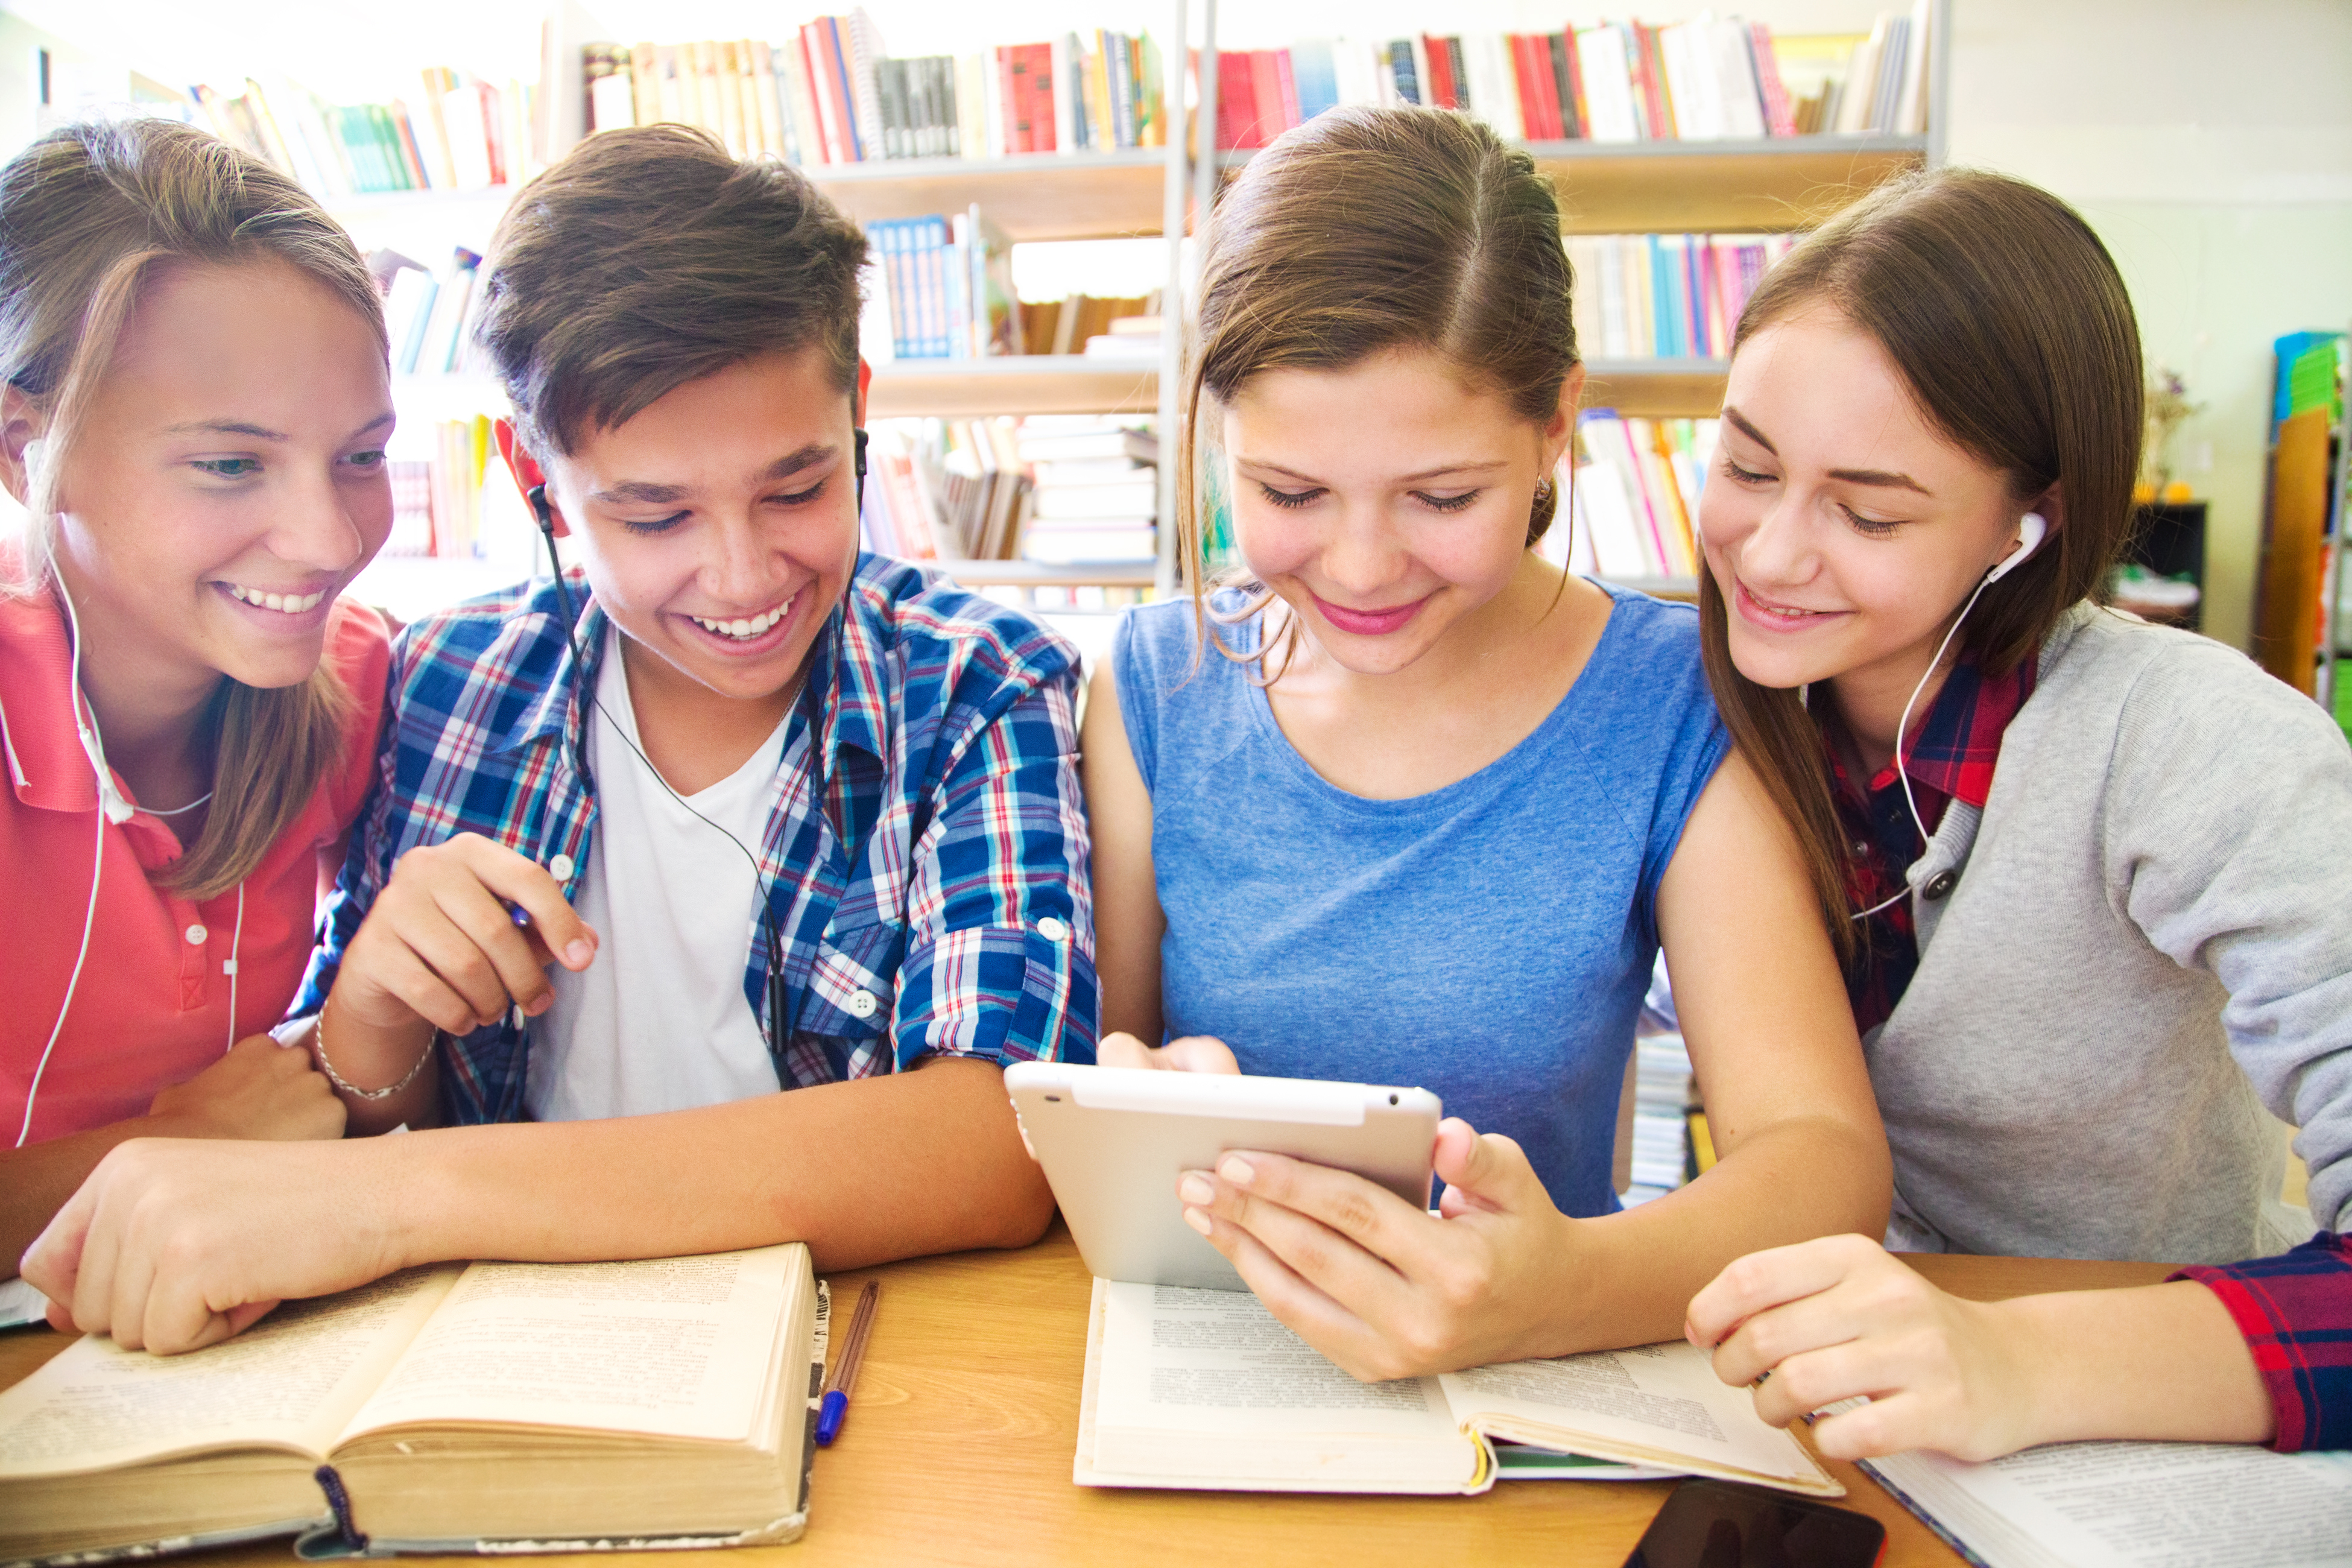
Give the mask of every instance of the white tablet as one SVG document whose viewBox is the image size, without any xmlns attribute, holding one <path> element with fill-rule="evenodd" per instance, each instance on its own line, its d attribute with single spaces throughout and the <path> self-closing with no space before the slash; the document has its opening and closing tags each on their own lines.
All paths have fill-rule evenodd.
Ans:
<svg viewBox="0 0 2352 1568">
<path fill-rule="evenodd" d="M 1218 1157 L 1234 1148 L 1281 1153 L 1360 1173 L 1423 1209 L 1430 1201 L 1433 1148 L 1443 1110 L 1438 1097 L 1423 1089 L 1325 1081 L 1024 1062 L 1007 1067 L 1004 1077 L 1018 1116 L 1089 1270 L 1109 1280 L 1233 1289 L 1246 1289 L 1230 1263 L 1184 1222 L 1175 1184 L 1183 1171 L 1212 1169 Z"/>
</svg>

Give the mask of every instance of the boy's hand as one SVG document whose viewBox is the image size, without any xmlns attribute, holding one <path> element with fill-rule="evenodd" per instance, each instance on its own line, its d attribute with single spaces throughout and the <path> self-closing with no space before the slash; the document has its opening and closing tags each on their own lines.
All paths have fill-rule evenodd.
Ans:
<svg viewBox="0 0 2352 1568">
<path fill-rule="evenodd" d="M 198 1349 L 240 1332 L 282 1300 L 348 1289 L 404 1266 L 393 1222 L 403 1207 L 383 1171 L 383 1142 L 252 1142 L 143 1138 L 120 1144 L 107 1155 L 24 1255 L 21 1273 L 50 1299 L 49 1321 L 58 1330 L 110 1333 L 121 1346 L 168 1354 Z"/>
<path fill-rule="evenodd" d="M 2030 1347 L 1996 1323 L 1997 1309 L 1949 1296 L 1864 1237 L 1845 1235 L 1753 1253 L 1732 1263 L 1690 1303 L 1685 1332 L 1693 1345 L 1713 1352 L 1715 1370 L 1727 1384 L 1754 1386 L 1757 1413 L 1777 1427 L 1851 1396 L 1869 1395 L 1871 1404 L 1820 1420 L 1812 1435 L 1822 1454 L 1851 1460 L 1924 1447 L 1971 1461 L 1997 1458 L 2040 1440 L 2030 1428 L 2036 1405 Z"/>
<path fill-rule="evenodd" d="M 226 1055 L 188 1081 L 164 1089 L 154 1096 L 147 1114 L 160 1135 L 186 1137 L 268 1140 L 327 1140 L 342 1136 L 346 1109 L 307 1050 L 284 1048 L 269 1035 L 258 1035 L 238 1041 Z"/>
<path fill-rule="evenodd" d="M 1240 1071 L 1233 1050 L 1223 1042 L 1212 1037 L 1188 1037 L 1170 1041 L 1164 1047 L 1150 1047 L 1133 1034 L 1116 1032 L 1104 1037 L 1097 1046 L 1097 1064 L 1105 1067 L 1238 1075 Z"/>
<path fill-rule="evenodd" d="M 1381 1381 L 1550 1352 L 1564 1304 L 1572 1300 L 1578 1223 L 1559 1214 L 1517 1143 L 1501 1135 L 1480 1135 L 1459 1118 L 1442 1122 L 1434 1152 L 1436 1174 L 1448 1184 L 1438 1216 L 1355 1174 L 1279 1155 L 1235 1152 L 1221 1157 L 1216 1171 L 1185 1173 L 1177 1187 L 1188 1222 L 1208 1237 L 1276 1316 L 1342 1369 L 1362 1381 Z"/>
<path fill-rule="evenodd" d="M 438 844 L 413 848 L 401 858 L 346 952 L 334 991 L 337 1016 L 381 1029 L 398 1029 L 421 1019 L 453 1036 L 494 1024 L 512 1005 L 537 1017 L 554 1001 L 544 966 L 556 962 L 577 973 L 593 960 L 599 938 L 569 907 L 554 877 L 524 857 L 479 835 L 462 834 Z M 530 918 L 529 927 L 516 924 L 515 907 Z"/>
</svg>

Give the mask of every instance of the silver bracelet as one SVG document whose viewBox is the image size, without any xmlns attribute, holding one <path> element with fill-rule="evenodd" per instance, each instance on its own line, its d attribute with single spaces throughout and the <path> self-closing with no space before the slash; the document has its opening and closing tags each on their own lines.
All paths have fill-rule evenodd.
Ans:
<svg viewBox="0 0 2352 1568">
<path fill-rule="evenodd" d="M 398 1082 L 382 1089 L 362 1089 L 348 1082 L 333 1067 L 327 1055 L 324 1040 L 324 1018 L 326 1008 L 323 1005 L 314 1026 L 313 1054 L 320 1068 L 338 1090 L 359 1100 L 373 1101 L 389 1098 L 410 1086 L 432 1059 L 438 1046 L 439 1032 L 436 1030 L 417 1061 Z"/>
</svg>

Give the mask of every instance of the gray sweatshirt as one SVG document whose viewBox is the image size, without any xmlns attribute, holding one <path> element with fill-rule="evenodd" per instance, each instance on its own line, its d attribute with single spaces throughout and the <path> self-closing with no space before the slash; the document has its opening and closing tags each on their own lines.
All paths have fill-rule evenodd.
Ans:
<svg viewBox="0 0 2352 1568">
<path fill-rule="evenodd" d="M 1896 1167 L 1889 1246 L 1917 1250 L 2217 1263 L 2276 1253 L 2308 1235 L 2312 1219 L 2276 1200 L 2285 1159 L 2273 1115 L 2301 1129 L 2294 1147 L 2310 1167 L 2310 1215 L 2334 1228 L 2352 1224 L 2352 747 L 2324 711 L 2221 644 L 2080 605 L 2045 642 L 2034 692 L 2007 729 L 1986 806 L 1952 804 L 1923 858 L 1909 869 L 1921 963 L 1894 1015 L 1864 1042 Z"/>
</svg>

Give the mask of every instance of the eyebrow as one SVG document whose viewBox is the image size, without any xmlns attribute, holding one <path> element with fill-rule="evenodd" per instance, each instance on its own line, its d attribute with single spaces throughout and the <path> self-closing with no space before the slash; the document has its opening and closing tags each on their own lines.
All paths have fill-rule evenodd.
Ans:
<svg viewBox="0 0 2352 1568">
<path fill-rule="evenodd" d="M 284 433 L 247 422 L 226 419 L 215 419 L 186 422 L 166 427 L 164 433 L 169 435 L 217 434 L 241 436 L 257 439 L 282 442 L 290 438 Z"/>
<path fill-rule="evenodd" d="M 1875 487 L 1905 489 L 1927 497 L 1933 493 L 1908 474 L 1883 469 L 1843 468 L 1828 470 L 1828 477 L 1841 481 Z M 1726 405 L 1721 417 L 1776 457 L 1780 455 L 1773 445 L 1754 424 L 1735 408 Z"/>
<path fill-rule="evenodd" d="M 1486 462 L 1450 464 L 1400 477 L 1396 482 L 1408 484 L 1421 482 L 1451 475 L 1475 475 L 1507 467 L 1507 460 L 1497 459 Z M 1242 466 L 1275 473 L 1309 484 L 1321 485 L 1327 482 L 1314 477 L 1266 460 L 1237 456 L 1235 459 Z"/>
<path fill-rule="evenodd" d="M 598 503 L 630 505 L 670 505 L 685 500 L 693 493 L 690 486 L 628 479 L 590 493 L 588 500 Z M 829 443 L 813 442 L 775 460 L 756 477 L 761 484 L 784 479 L 835 457 L 840 448 Z"/>
</svg>

